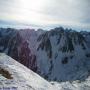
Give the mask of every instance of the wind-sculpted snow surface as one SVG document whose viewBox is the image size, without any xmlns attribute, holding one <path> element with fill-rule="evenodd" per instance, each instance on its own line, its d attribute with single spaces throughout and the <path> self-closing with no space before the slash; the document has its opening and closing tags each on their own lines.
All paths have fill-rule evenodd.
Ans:
<svg viewBox="0 0 90 90">
<path fill-rule="evenodd" d="M 4 74 L 0 74 L 0 89 L 3 90 L 5 90 L 3 89 L 7 90 L 11 89 L 9 90 L 59 90 L 56 88 L 48 82 L 39 76 L 40 75 L 35 74 L 35 73 L 24 66 L 17 62 L 15 60 L 4 54 L 0 54 L 0 68 L 4 68 L 2 69 L 6 70 L 11 74 L 12 78 L 10 79 L 7 78 L 2 75 Z M 7 88 L 8 88 L 8 89 L 4 89 Z"/>
<path fill-rule="evenodd" d="M 58 81 L 60 82 L 65 81 L 84 80 L 89 76 L 90 68 L 90 33 L 88 32 L 79 32 L 69 29 L 65 29 L 61 27 L 57 28 L 55 28 L 49 31 L 38 30 L 36 31 L 32 29 L 22 29 L 18 30 L 9 28 L 5 29 L 1 28 L 0 31 L 0 52 L 4 52 L 16 60 L 29 68 L 43 77 L 48 80 L 53 81 Z M 84 74 L 85 73 L 87 74 Z"/>
</svg>

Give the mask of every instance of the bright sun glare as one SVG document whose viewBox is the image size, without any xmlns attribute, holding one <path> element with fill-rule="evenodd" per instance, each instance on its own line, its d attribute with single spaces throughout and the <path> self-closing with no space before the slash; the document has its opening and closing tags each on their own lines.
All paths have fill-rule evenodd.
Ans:
<svg viewBox="0 0 90 90">
<path fill-rule="evenodd" d="M 37 0 L 39 1 L 33 0 L 26 0 L 28 1 L 24 0 L 20 0 L 18 5 L 19 5 L 20 8 L 18 9 L 20 14 L 21 13 L 24 14 L 20 17 L 22 21 L 31 22 L 33 23 L 34 22 L 38 23 L 37 22 L 37 21 L 41 21 L 43 18 L 43 14 L 41 12 L 42 7 L 43 9 L 43 4 L 44 4 L 43 0 Z M 28 21 L 26 21 L 26 20 L 27 20 Z"/>
</svg>

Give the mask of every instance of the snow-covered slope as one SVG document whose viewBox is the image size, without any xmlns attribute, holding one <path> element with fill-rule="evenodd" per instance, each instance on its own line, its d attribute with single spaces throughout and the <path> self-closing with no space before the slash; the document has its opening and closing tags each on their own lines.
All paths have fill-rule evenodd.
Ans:
<svg viewBox="0 0 90 90">
<path fill-rule="evenodd" d="M 82 80 L 76 80 L 71 82 L 71 81 L 63 82 L 59 83 L 61 82 L 52 82 L 50 83 L 42 78 L 38 75 L 36 74 L 32 71 L 19 63 L 13 59 L 8 56 L 4 54 L 1 54 L 0 52 L 0 90 L 90 90 L 90 77 L 85 77 L 87 78 L 86 79 L 81 81 Z M 87 76 L 87 73 L 89 72 L 85 73 L 84 74 L 85 75 Z M 82 75 L 83 76 L 83 73 Z"/>
<path fill-rule="evenodd" d="M 69 81 L 60 83 L 56 82 L 51 82 L 57 89 L 62 90 L 90 90 L 90 77 L 88 77 L 85 81 L 81 81 L 77 80 L 72 82 Z"/>
<path fill-rule="evenodd" d="M 1 54 L 0 52 L 0 90 L 4 88 L 14 88 L 9 90 L 59 90 L 55 88 L 55 87 L 45 80 L 38 75 L 36 74 L 35 73 L 24 66 L 17 62 L 15 60 L 4 54 Z"/>
<path fill-rule="evenodd" d="M 40 75 L 35 74 L 35 73 L 24 66 L 17 62 L 15 60 L 4 54 L 1 54 L 0 52 L 0 89 L 2 88 L 2 90 L 3 90 L 3 88 L 8 88 L 8 90 L 10 89 L 11 90 L 90 90 L 90 76 L 88 77 L 85 78 L 87 79 L 83 80 L 77 80 L 73 81 L 61 82 L 62 83 L 58 82 L 51 82 L 51 84 L 39 76 Z M 90 73 L 89 72 L 85 73 L 83 73 L 82 76 L 85 76 L 83 75 L 88 76 L 86 75 Z M 7 75 L 1 73 L 1 69 L 3 69 L 3 73 L 7 73 Z M 8 75 L 9 72 L 10 76 L 6 77 Z M 6 71 L 6 72 L 4 71 L 5 69 Z M 8 70 L 8 73 L 7 72 Z M 77 78 L 77 75 L 76 76 Z"/>
</svg>

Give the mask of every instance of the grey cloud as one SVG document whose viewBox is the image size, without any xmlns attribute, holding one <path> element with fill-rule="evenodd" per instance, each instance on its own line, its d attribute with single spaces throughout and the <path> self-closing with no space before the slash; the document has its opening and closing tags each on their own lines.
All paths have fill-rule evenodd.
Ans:
<svg viewBox="0 0 90 90">
<path fill-rule="evenodd" d="M 47 17 L 53 19 L 51 20 L 62 21 L 69 21 L 67 22 L 71 21 L 76 23 L 87 24 L 89 25 L 90 23 L 90 0 L 42 0 L 46 3 L 43 4 L 43 7 L 39 10 L 35 12 L 40 13 L 45 15 L 43 16 L 49 16 Z M 19 5 L 17 5 L 20 0 L 0 0 L 0 13 L 10 13 L 14 12 L 15 9 L 18 10 Z M 27 3 L 28 0 L 26 0 Z M 35 3 L 37 3 L 36 1 Z"/>
</svg>

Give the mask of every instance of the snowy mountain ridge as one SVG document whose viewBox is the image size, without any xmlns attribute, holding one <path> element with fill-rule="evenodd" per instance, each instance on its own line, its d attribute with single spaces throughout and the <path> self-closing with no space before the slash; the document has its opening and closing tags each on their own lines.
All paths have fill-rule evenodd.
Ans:
<svg viewBox="0 0 90 90">
<path fill-rule="evenodd" d="M 10 56 L 16 60 L 34 71 L 46 79 L 52 81 L 61 81 L 59 82 L 66 81 L 70 81 L 86 79 L 89 75 L 90 69 L 90 36 L 89 32 L 77 32 L 70 29 L 70 30 L 65 29 L 61 27 L 57 28 L 56 28 L 49 31 L 41 31 L 43 30 L 36 31 L 32 29 L 18 30 L 7 28 L 9 29 L 0 29 L 0 51 L 5 53 Z M 86 74 L 84 76 L 84 73 L 88 73 Z M 76 76 L 77 73 L 77 78 Z"/>
</svg>

